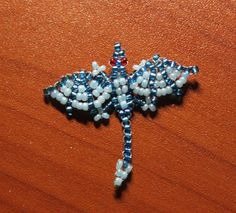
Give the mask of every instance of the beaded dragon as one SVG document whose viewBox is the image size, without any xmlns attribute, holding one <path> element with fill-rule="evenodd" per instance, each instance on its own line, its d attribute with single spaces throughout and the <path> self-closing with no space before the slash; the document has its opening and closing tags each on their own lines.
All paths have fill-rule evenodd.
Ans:
<svg viewBox="0 0 236 213">
<path fill-rule="evenodd" d="M 47 87 L 44 91 L 45 98 L 49 100 L 54 99 L 65 106 L 67 116 L 71 117 L 76 110 L 88 111 L 96 122 L 103 119 L 108 119 L 113 110 L 116 111 L 124 129 L 124 138 L 123 159 L 117 160 L 114 185 L 119 188 L 127 178 L 132 169 L 132 161 L 131 144 L 132 138 L 130 121 L 134 107 L 137 107 L 144 111 L 150 110 L 152 112 L 156 111 L 159 97 L 168 95 L 183 96 L 182 88 L 190 74 L 198 74 L 198 66 L 193 66 L 187 67 L 180 65 L 173 61 L 163 58 L 156 54 L 150 60 L 142 60 L 140 64 L 133 66 L 134 72 L 130 75 L 128 75 L 125 68 L 128 62 L 124 51 L 121 47 L 121 44 L 117 42 L 114 46 L 114 52 L 110 62 L 112 68 L 110 76 L 104 72 L 106 68 L 104 65 L 99 66 L 96 61 L 92 62 L 92 71 L 81 70 L 70 75 L 65 75 L 57 82 L 52 86 Z"/>
</svg>

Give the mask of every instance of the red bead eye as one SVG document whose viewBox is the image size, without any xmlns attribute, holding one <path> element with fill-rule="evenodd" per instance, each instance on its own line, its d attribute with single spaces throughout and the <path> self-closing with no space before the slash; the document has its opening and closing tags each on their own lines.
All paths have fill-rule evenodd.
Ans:
<svg viewBox="0 0 236 213">
<path fill-rule="evenodd" d="M 110 64 L 111 66 L 115 66 L 116 64 L 116 59 L 113 58 L 110 60 Z"/>
<path fill-rule="evenodd" d="M 126 57 L 123 57 L 121 60 L 121 65 L 123 66 L 127 65 L 127 61 L 128 62 Z"/>
</svg>

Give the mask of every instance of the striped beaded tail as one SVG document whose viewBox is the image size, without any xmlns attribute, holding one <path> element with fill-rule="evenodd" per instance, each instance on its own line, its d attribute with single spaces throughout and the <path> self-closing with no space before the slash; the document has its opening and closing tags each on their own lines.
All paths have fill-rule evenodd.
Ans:
<svg viewBox="0 0 236 213">
<path fill-rule="evenodd" d="M 119 159 L 118 160 L 116 166 L 116 170 L 114 184 L 115 187 L 119 187 L 123 184 L 121 183 L 126 180 L 129 174 L 132 170 L 131 159 L 132 161 L 131 145 L 132 139 L 131 130 L 130 119 L 131 115 L 130 110 L 128 113 L 124 113 L 126 115 L 122 115 L 124 114 L 122 113 L 119 113 L 122 123 L 124 135 L 124 145 L 123 156 L 123 160 Z"/>
</svg>

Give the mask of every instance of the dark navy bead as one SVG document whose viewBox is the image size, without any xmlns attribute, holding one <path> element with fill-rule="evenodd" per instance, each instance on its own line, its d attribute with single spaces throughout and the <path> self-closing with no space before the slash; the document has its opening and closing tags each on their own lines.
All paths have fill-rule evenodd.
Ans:
<svg viewBox="0 0 236 213">
<path fill-rule="evenodd" d="M 182 96 L 183 95 L 183 91 L 181 89 L 177 89 L 176 94 L 178 96 Z"/>
<path fill-rule="evenodd" d="M 44 95 L 47 99 L 50 95 L 52 90 L 52 87 L 49 87 L 43 90 L 44 94 Z"/>
<path fill-rule="evenodd" d="M 70 115 L 71 117 L 72 113 L 73 110 L 71 106 L 67 106 L 66 109 L 66 113 L 69 117 Z"/>
<path fill-rule="evenodd" d="M 130 149 L 132 146 L 132 145 L 131 141 L 128 142 L 127 140 L 124 146 L 124 148 L 126 148 Z"/>
</svg>

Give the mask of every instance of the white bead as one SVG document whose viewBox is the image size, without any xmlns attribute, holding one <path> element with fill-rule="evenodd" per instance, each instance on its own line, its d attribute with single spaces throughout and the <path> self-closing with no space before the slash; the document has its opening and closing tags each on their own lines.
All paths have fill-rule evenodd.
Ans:
<svg viewBox="0 0 236 213">
<path fill-rule="evenodd" d="M 76 95 L 76 99 L 79 100 L 83 99 L 82 98 L 82 94 L 81 93 L 77 93 Z"/>
<path fill-rule="evenodd" d="M 167 92 L 166 88 L 162 88 L 161 91 L 161 92 L 164 97 L 167 93 Z"/>
<path fill-rule="evenodd" d="M 169 86 L 166 87 L 167 93 L 167 94 L 171 94 L 172 92 L 172 88 Z"/>
<path fill-rule="evenodd" d="M 101 102 L 97 100 L 95 100 L 94 103 L 95 108 L 97 108 L 101 107 Z"/>
<path fill-rule="evenodd" d="M 69 80 L 66 81 L 66 85 L 69 89 L 70 88 L 74 85 L 73 81 Z"/>
<path fill-rule="evenodd" d="M 99 74 L 99 71 L 96 69 L 95 68 L 92 72 L 92 75 L 95 76 Z"/>
<path fill-rule="evenodd" d="M 181 80 L 180 79 L 176 81 L 176 86 L 180 88 L 184 85 L 183 84 Z"/>
<path fill-rule="evenodd" d="M 64 93 L 65 96 L 69 96 L 71 93 L 71 89 L 69 88 L 65 88 Z"/>
<path fill-rule="evenodd" d="M 82 97 L 80 98 L 84 101 L 87 101 L 88 100 L 88 96 L 86 92 L 84 92 L 83 94 L 82 92 Z"/>
<path fill-rule="evenodd" d="M 77 100 L 73 100 L 72 102 L 72 106 L 73 108 L 77 108 L 78 101 Z"/>
<path fill-rule="evenodd" d="M 160 80 L 158 81 L 162 80 L 162 75 L 159 71 L 156 75 L 157 80 Z"/>
<path fill-rule="evenodd" d="M 144 79 L 141 84 L 142 87 L 146 88 L 148 84 L 148 81 L 145 79 Z"/>
<path fill-rule="evenodd" d="M 142 59 L 139 65 L 142 66 L 144 66 L 146 62 L 146 60 L 144 59 Z"/>
<path fill-rule="evenodd" d="M 127 178 L 128 174 L 126 171 L 121 171 L 121 178 L 124 180 Z"/>
<path fill-rule="evenodd" d="M 121 95 L 121 100 L 124 101 L 126 100 L 126 95 L 124 94 Z"/>
<path fill-rule="evenodd" d="M 122 93 L 122 92 L 121 88 L 117 88 L 116 90 L 116 94 L 119 95 L 123 94 Z"/>
<path fill-rule="evenodd" d="M 82 108 L 84 111 L 88 111 L 88 103 L 83 103 Z"/>
<path fill-rule="evenodd" d="M 63 96 L 63 94 L 58 92 L 56 96 L 56 99 L 59 101 L 61 101 L 61 99 Z"/>
<path fill-rule="evenodd" d="M 66 97 L 62 97 L 60 101 L 61 104 L 64 105 L 67 103 L 67 98 Z"/>
<path fill-rule="evenodd" d="M 109 119 L 109 114 L 107 113 L 103 113 L 102 116 L 104 119 Z"/>
<path fill-rule="evenodd" d="M 114 87 L 118 88 L 119 87 L 119 83 L 118 79 L 115 79 L 113 83 L 114 85 Z"/>
<path fill-rule="evenodd" d="M 166 84 L 164 80 L 162 80 L 159 82 L 159 86 L 162 88 L 166 86 Z"/>
<path fill-rule="evenodd" d="M 126 96 L 127 95 L 123 94 L 121 95 L 120 95 L 117 97 L 119 102 L 126 101 Z"/>
<path fill-rule="evenodd" d="M 139 95 L 142 96 L 144 95 L 144 90 L 145 89 L 141 88 L 139 90 Z"/>
<path fill-rule="evenodd" d="M 146 111 L 148 109 L 148 105 L 146 104 L 145 104 L 141 107 L 143 111 Z"/>
<path fill-rule="evenodd" d="M 107 100 L 110 98 L 110 94 L 106 92 L 103 92 L 102 96 Z"/>
<path fill-rule="evenodd" d="M 150 94 L 150 89 L 146 88 L 144 91 L 144 96 L 149 96 Z"/>
<path fill-rule="evenodd" d="M 93 61 L 92 63 L 92 67 L 93 69 L 97 69 L 98 67 L 98 65 L 96 61 Z"/>
<path fill-rule="evenodd" d="M 57 90 L 53 90 L 51 93 L 51 97 L 53 98 L 57 98 L 56 97 L 59 92 Z"/>
<path fill-rule="evenodd" d="M 182 76 L 179 80 L 181 80 L 184 85 L 187 81 L 187 78 Z"/>
<path fill-rule="evenodd" d="M 111 93 L 112 91 L 112 87 L 111 86 L 107 86 L 104 88 L 104 92 Z"/>
<path fill-rule="evenodd" d="M 127 102 L 125 101 L 121 101 L 121 103 L 120 104 L 122 109 L 126 109 L 128 106 Z"/>
<path fill-rule="evenodd" d="M 180 76 L 180 72 L 177 70 L 174 71 L 176 77 L 178 78 Z"/>
<path fill-rule="evenodd" d="M 120 169 L 116 171 L 115 175 L 120 178 L 124 180 L 127 178 L 128 174 L 126 171 L 123 171 Z"/>
<path fill-rule="evenodd" d="M 173 70 L 171 67 L 167 67 L 166 70 L 166 71 L 169 75 Z"/>
<path fill-rule="evenodd" d="M 138 65 L 133 65 L 132 69 L 133 67 L 133 70 L 139 70 L 141 67 Z"/>
<path fill-rule="evenodd" d="M 96 89 L 98 85 L 98 82 L 94 80 L 92 80 L 89 85 L 91 85 L 89 86 L 93 89 Z"/>
<path fill-rule="evenodd" d="M 116 164 L 116 170 L 118 170 L 122 168 L 123 164 L 123 160 L 119 159 L 118 160 Z"/>
<path fill-rule="evenodd" d="M 120 85 L 125 85 L 126 83 L 126 79 L 122 77 L 122 78 L 119 79 Z"/>
<path fill-rule="evenodd" d="M 137 85 L 136 81 L 134 84 L 133 82 L 130 86 L 131 89 L 134 89 Z"/>
<path fill-rule="evenodd" d="M 67 87 L 66 86 L 62 86 L 61 88 L 61 92 L 64 93 L 64 92 Z"/>
<path fill-rule="evenodd" d="M 98 97 L 98 100 L 102 105 L 105 101 L 105 97 L 104 99 L 103 95 L 102 95 Z"/>
<path fill-rule="evenodd" d="M 123 87 L 122 85 L 122 93 L 127 93 L 128 91 L 128 86 L 124 85 Z"/>
<path fill-rule="evenodd" d="M 120 95 L 118 96 L 117 97 L 119 102 L 123 101 L 122 100 L 122 96 Z"/>
<path fill-rule="evenodd" d="M 97 91 L 100 93 L 104 92 L 103 91 L 103 89 L 100 85 L 97 87 Z"/>
<path fill-rule="evenodd" d="M 104 71 L 105 71 L 106 67 L 107 66 L 103 65 L 99 67 L 98 70 L 99 72 Z"/>
<path fill-rule="evenodd" d="M 143 81 L 143 77 L 141 76 L 140 75 L 137 79 L 137 83 L 139 84 Z"/>
<path fill-rule="evenodd" d="M 134 88 L 133 92 L 136 94 L 138 94 L 140 89 L 138 86 Z"/>
<path fill-rule="evenodd" d="M 85 90 L 86 89 L 84 85 L 79 85 L 78 90 L 80 93 L 83 93 Z"/>
<path fill-rule="evenodd" d="M 123 181 L 121 178 L 117 177 L 116 177 L 114 182 L 114 186 L 119 187 L 120 187 Z"/>
<path fill-rule="evenodd" d="M 157 97 L 160 97 L 162 94 L 161 89 L 157 89 L 157 93 L 156 91 Z"/>
<path fill-rule="evenodd" d="M 154 104 L 150 104 L 149 107 L 149 108 L 152 112 L 156 111 L 156 106 L 155 108 Z"/>
<path fill-rule="evenodd" d="M 96 89 L 92 91 L 92 94 L 96 97 L 98 97 L 100 94 L 97 89 Z"/>
<path fill-rule="evenodd" d="M 128 165 L 125 169 L 126 172 L 129 173 L 132 171 L 133 166 L 130 164 L 128 164 Z"/>
<path fill-rule="evenodd" d="M 169 76 L 171 80 L 176 80 L 176 76 L 175 73 L 171 73 Z"/>
<path fill-rule="evenodd" d="M 151 104 L 151 100 L 150 96 L 146 96 L 148 97 L 145 97 L 146 104 L 149 104 L 147 105 Z"/>
<path fill-rule="evenodd" d="M 94 117 L 94 121 L 99 121 L 101 119 L 101 115 L 99 114 L 98 114 Z"/>
<path fill-rule="evenodd" d="M 78 102 L 77 104 L 77 108 L 78 110 L 82 110 L 83 108 L 83 103 L 82 102 Z"/>
<path fill-rule="evenodd" d="M 150 75 L 148 71 L 145 71 L 143 74 L 143 78 L 147 80 L 148 80 Z"/>
<path fill-rule="evenodd" d="M 183 72 L 182 75 L 183 78 L 184 76 L 187 80 L 187 78 L 189 75 L 189 73 L 187 72 Z"/>
</svg>

